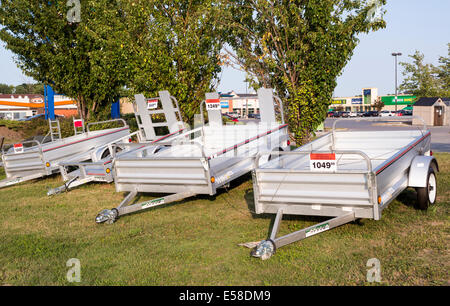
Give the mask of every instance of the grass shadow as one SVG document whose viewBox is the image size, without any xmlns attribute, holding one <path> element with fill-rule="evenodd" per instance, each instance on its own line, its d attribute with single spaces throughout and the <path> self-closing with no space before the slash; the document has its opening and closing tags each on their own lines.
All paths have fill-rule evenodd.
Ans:
<svg viewBox="0 0 450 306">
<path fill-rule="evenodd" d="M 416 191 L 412 188 L 408 188 L 405 190 L 397 196 L 396 200 L 408 207 L 413 207 L 413 208 L 417 207 L 417 195 Z"/>
</svg>

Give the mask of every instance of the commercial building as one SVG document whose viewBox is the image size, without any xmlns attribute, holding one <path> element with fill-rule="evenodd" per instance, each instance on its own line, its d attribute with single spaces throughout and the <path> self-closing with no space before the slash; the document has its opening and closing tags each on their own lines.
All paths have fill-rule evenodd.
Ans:
<svg viewBox="0 0 450 306">
<path fill-rule="evenodd" d="M 375 106 L 376 101 L 379 99 L 385 104 L 382 110 L 386 110 L 395 111 L 397 103 L 397 110 L 400 110 L 406 107 L 410 107 L 415 103 L 416 97 L 412 95 L 407 95 L 399 94 L 396 101 L 395 95 L 391 95 L 379 96 L 377 88 L 363 88 L 361 94 L 349 97 L 336 97 L 332 99 L 332 103 L 330 106 L 330 110 L 337 110 L 341 109 L 344 111 L 359 112 L 363 112 L 376 109 Z"/>
<path fill-rule="evenodd" d="M 227 93 L 220 93 L 221 107 L 222 113 L 234 112 L 238 113 L 242 117 L 249 115 L 247 114 L 259 113 L 259 102 L 257 94 L 243 94 L 232 91 Z"/>
<path fill-rule="evenodd" d="M 0 94 L 0 119 L 18 120 L 39 114 L 44 113 L 44 96 L 37 94 Z M 55 95 L 55 114 L 60 116 L 69 117 L 78 115 L 78 109 L 75 101 L 68 97 L 61 95 Z"/>
</svg>

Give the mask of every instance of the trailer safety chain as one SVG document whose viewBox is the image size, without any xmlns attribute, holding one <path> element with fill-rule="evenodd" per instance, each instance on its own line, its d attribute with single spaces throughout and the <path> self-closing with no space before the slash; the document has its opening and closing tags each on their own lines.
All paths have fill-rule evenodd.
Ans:
<svg viewBox="0 0 450 306">
<path fill-rule="evenodd" d="M 49 190 L 47 193 L 47 196 L 50 196 L 58 194 L 64 192 L 68 191 L 69 187 L 69 185 L 75 181 L 80 177 L 77 176 L 64 183 L 65 184 L 61 186 L 56 188 L 50 189 Z"/>
</svg>

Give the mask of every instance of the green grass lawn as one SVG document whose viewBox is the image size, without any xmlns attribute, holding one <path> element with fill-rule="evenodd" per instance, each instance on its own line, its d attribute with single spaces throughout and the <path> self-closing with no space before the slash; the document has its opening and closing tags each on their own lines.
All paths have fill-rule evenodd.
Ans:
<svg viewBox="0 0 450 306">
<path fill-rule="evenodd" d="M 47 189 L 61 185 L 60 176 L 25 183 L 0 190 L 0 285 L 72 285 L 66 279 L 66 261 L 77 257 L 81 263 L 81 285 L 366 285 L 367 259 L 374 258 L 381 260 L 381 285 L 449 285 L 449 249 L 450 154 L 436 154 L 441 171 L 438 175 L 438 202 L 426 212 L 414 210 L 415 193 L 413 189 L 406 191 L 384 211 L 381 221 L 365 220 L 345 225 L 279 249 L 271 259 L 264 261 L 249 256 L 249 249 L 238 247 L 239 243 L 267 238 L 273 215 L 258 216 L 253 214 L 253 195 L 250 175 L 233 184 L 228 192 L 224 191 L 214 197 L 202 196 L 179 203 L 122 217 L 113 225 L 97 225 L 94 220 L 100 209 L 116 207 L 125 194 L 115 192 L 114 185 L 94 184 L 83 186 L 68 193 L 49 198 L 46 195 Z M 311 225 L 325 219 L 298 216 L 289 216 L 282 223 L 279 234 L 285 234 Z"/>
</svg>

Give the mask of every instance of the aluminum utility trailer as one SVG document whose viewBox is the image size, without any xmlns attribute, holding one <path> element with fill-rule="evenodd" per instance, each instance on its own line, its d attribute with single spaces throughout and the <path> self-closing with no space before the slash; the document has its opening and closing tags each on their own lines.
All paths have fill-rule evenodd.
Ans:
<svg viewBox="0 0 450 306">
<path fill-rule="evenodd" d="M 199 127 L 174 138 L 167 149 L 156 153 L 148 152 L 148 147 L 124 154 L 114 159 L 116 192 L 129 192 L 117 208 L 101 211 L 96 218 L 97 223 L 112 223 L 119 217 L 127 214 L 176 201 L 200 194 L 215 195 L 218 188 L 226 186 L 232 181 L 251 171 L 254 166 L 254 159 L 259 152 L 268 151 L 289 150 L 287 127 L 283 119 L 281 125 L 276 119 L 275 102 L 271 89 L 259 89 L 258 94 L 261 113 L 261 121 L 257 124 L 235 125 L 223 125 L 218 93 L 210 93 L 206 95 L 206 100 L 201 103 L 200 111 L 203 115 L 203 105 L 206 104 L 209 122 Z M 137 194 L 142 193 L 168 193 L 171 195 L 136 204 L 131 204 Z M 274 97 L 280 103 L 281 117 L 283 118 L 281 99 Z"/>
<path fill-rule="evenodd" d="M 418 194 L 418 207 L 424 210 L 436 200 L 436 173 L 438 169 L 437 161 L 430 154 L 431 134 L 424 123 L 423 129 L 378 131 L 336 131 L 336 125 L 342 118 L 334 122 L 333 131 L 291 152 L 281 152 L 278 158 L 258 167 L 253 171 L 253 185 L 256 214 L 270 213 L 276 215 L 270 238 L 259 243 L 252 251 L 253 256 L 268 259 L 278 248 L 361 218 L 379 220 L 384 209 L 407 187 L 415 187 Z M 281 237 L 276 237 L 283 214 L 297 215 L 329 216 L 331 219 Z M 345 119 L 343 120 L 386 121 L 410 120 L 417 117 L 391 117 L 385 118 Z M 260 153 L 255 161 L 265 155 Z"/>
<path fill-rule="evenodd" d="M 146 98 L 141 94 L 135 95 L 134 111 L 138 127 L 138 131 L 120 138 L 115 139 L 109 143 L 91 150 L 82 156 L 75 156 L 60 163 L 60 171 L 65 183 L 61 186 L 48 191 L 47 195 L 54 195 L 93 181 L 98 182 L 111 183 L 114 179 L 114 172 L 112 166 L 112 156 L 118 157 L 122 155 L 143 148 L 146 144 L 148 151 L 154 153 L 164 148 L 156 143 L 169 140 L 185 130 L 178 104 L 178 101 L 167 91 L 159 91 L 159 97 L 153 98 Z M 131 143 L 130 139 L 135 135 L 139 143 Z"/>
<path fill-rule="evenodd" d="M 74 156 L 81 156 L 93 149 L 130 134 L 129 128 L 124 120 L 120 119 L 91 123 L 85 127 L 83 121 L 74 119 L 74 127 L 75 135 L 67 138 L 61 138 L 60 126 L 58 120 L 49 120 L 50 130 L 48 135 L 44 138 L 42 142 L 35 140 L 22 142 L 6 148 L 6 145 L 2 146 L 2 159 L 7 178 L 0 182 L 0 188 L 26 181 L 47 176 L 59 172 L 59 165 L 62 161 Z M 104 123 L 117 122 L 124 124 L 122 127 L 91 131 L 90 126 Z M 51 142 L 44 142 L 47 137 L 51 137 Z"/>
</svg>

